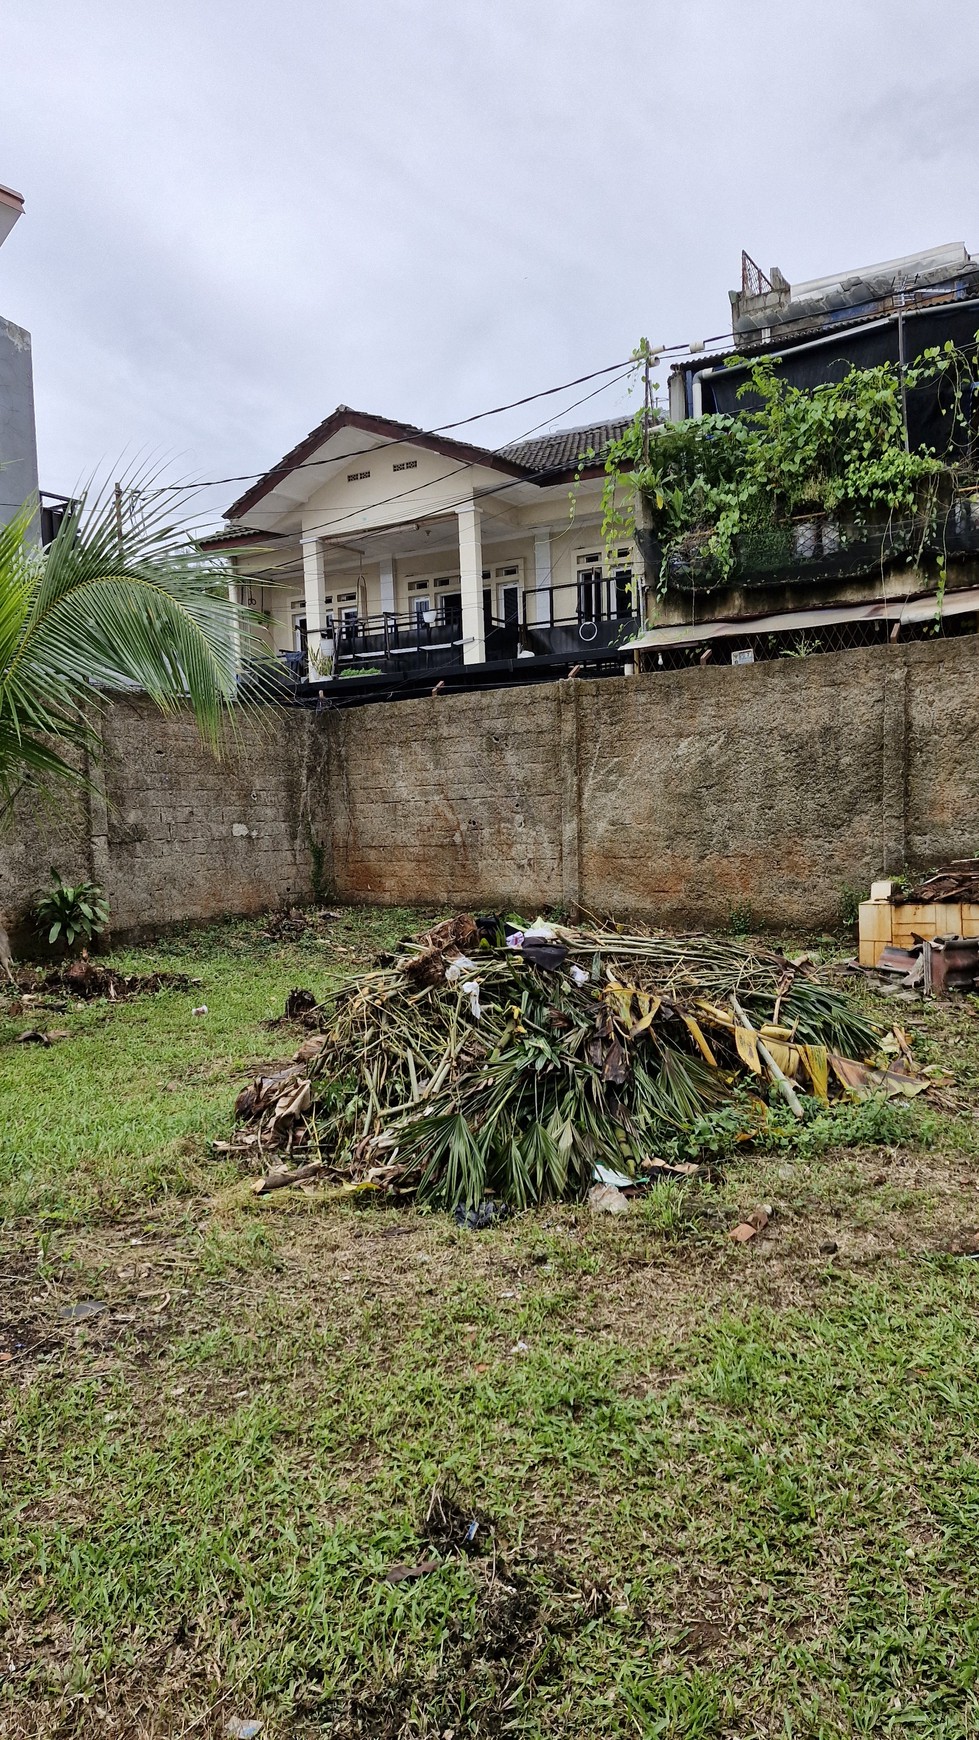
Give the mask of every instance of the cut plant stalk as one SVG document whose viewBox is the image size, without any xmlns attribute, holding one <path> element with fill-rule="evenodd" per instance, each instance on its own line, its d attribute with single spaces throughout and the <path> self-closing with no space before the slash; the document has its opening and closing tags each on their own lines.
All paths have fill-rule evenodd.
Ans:
<svg viewBox="0 0 979 1740">
<path fill-rule="evenodd" d="M 705 936 L 629 935 L 583 927 L 547 927 L 561 966 L 546 971 L 517 949 L 481 942 L 473 919 L 461 916 L 405 945 L 396 960 L 350 981 L 319 1009 L 323 1048 L 296 1066 L 294 1078 L 257 1083 L 240 1098 L 241 1114 L 260 1129 L 241 1147 L 261 1164 L 270 1150 L 287 1148 L 299 1164 L 316 1154 L 332 1173 L 450 1209 L 492 1195 L 520 1208 L 550 1197 L 585 1198 L 599 1164 L 640 1178 L 655 1174 L 665 1156 L 683 1165 L 755 1140 L 769 1113 L 752 1084 L 767 1073 L 797 1119 L 806 1114 L 802 1070 L 820 1106 L 830 1099 L 828 1056 L 851 1059 L 851 1075 L 883 1061 L 883 1032 L 806 963 L 791 963 L 780 953 Z M 464 951 L 466 979 L 478 985 L 480 1013 L 445 973 Z M 846 1082 L 835 1069 L 832 1091 L 840 1097 Z M 310 1096 L 295 1092 L 307 1080 Z"/>
</svg>

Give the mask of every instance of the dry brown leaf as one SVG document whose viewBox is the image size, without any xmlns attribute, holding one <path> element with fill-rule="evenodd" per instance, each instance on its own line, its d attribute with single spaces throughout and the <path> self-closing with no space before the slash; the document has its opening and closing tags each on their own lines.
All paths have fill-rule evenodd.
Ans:
<svg viewBox="0 0 979 1740">
<path fill-rule="evenodd" d="M 440 1568 L 441 1561 L 432 1559 L 424 1561 L 412 1566 L 397 1564 L 391 1567 L 386 1574 L 385 1580 L 389 1583 L 396 1584 L 408 1580 L 412 1580 L 431 1573 Z"/>
<path fill-rule="evenodd" d="M 755 1236 L 769 1224 L 773 1212 L 769 1205 L 763 1205 L 755 1210 L 742 1222 L 729 1232 L 728 1236 L 735 1242 L 746 1242 Z"/>
</svg>

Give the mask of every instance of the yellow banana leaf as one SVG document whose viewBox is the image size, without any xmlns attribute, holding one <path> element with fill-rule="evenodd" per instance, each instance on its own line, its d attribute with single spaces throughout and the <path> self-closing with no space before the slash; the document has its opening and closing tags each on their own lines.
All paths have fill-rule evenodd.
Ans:
<svg viewBox="0 0 979 1740">
<path fill-rule="evenodd" d="M 704 999 L 698 999 L 696 1007 L 709 1017 L 711 1022 L 731 1029 L 736 1026 L 733 1014 L 730 1010 L 713 1004 Z"/>
<path fill-rule="evenodd" d="M 717 1068 L 717 1060 L 698 1023 L 694 1017 L 688 1014 L 683 1014 L 683 1021 L 707 1063 L 713 1068 Z"/>
<path fill-rule="evenodd" d="M 740 1026 L 734 1026 L 734 1036 L 738 1052 L 742 1060 L 754 1074 L 760 1075 L 763 1073 L 757 1046 L 757 1038 L 754 1032 Z"/>
<path fill-rule="evenodd" d="M 633 1040 L 649 1029 L 659 1010 L 661 1002 L 661 997 L 650 998 L 647 994 L 642 995 L 641 1004 L 646 1006 L 639 1021 L 630 1029 L 628 1037 Z"/>
<path fill-rule="evenodd" d="M 800 1058 L 799 1050 L 796 1046 L 786 1044 L 776 1039 L 769 1038 L 766 1033 L 763 1038 L 767 1048 L 777 1064 L 787 1078 L 794 1079 L 798 1073 Z"/>
<path fill-rule="evenodd" d="M 912 1075 L 898 1064 L 882 1070 L 869 1067 L 853 1060 L 829 1053 L 829 1062 L 841 1083 L 859 1099 L 866 1099 L 881 1094 L 889 1098 L 912 1097 L 926 1091 L 929 1084 L 927 1080 Z"/>
<path fill-rule="evenodd" d="M 799 1044 L 799 1050 L 803 1064 L 810 1078 L 814 1095 L 825 1102 L 828 1098 L 828 1055 L 826 1046 L 815 1044 Z"/>
<path fill-rule="evenodd" d="M 632 1014 L 633 992 L 631 987 L 613 982 L 606 986 L 604 994 L 606 1001 L 612 1006 L 616 1016 L 621 1025 L 628 1030 L 632 1025 Z"/>
</svg>

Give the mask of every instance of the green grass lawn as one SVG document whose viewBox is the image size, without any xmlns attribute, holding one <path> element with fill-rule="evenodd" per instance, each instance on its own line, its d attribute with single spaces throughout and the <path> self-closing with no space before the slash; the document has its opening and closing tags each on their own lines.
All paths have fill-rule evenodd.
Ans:
<svg viewBox="0 0 979 1740">
<path fill-rule="evenodd" d="M 126 970 L 175 970 L 202 980 L 188 991 L 44 1014 L 66 1036 L 45 1049 L 14 1042 L 37 1015 L 0 1016 L 0 1491 L 0 1736 L 221 1736 L 232 1718 L 261 1719 L 264 1740 L 288 1736 L 525 1737 L 979 1735 L 979 1457 L 978 1264 L 949 1253 L 979 1221 L 979 1035 L 975 1003 L 895 1006 L 924 1061 L 945 1061 L 957 1076 L 957 1110 L 853 1115 L 848 1147 L 815 1140 L 731 1160 L 720 1182 L 657 1187 L 626 1217 L 553 1207 L 474 1234 L 412 1211 L 340 1206 L 290 1191 L 239 1206 L 237 1165 L 210 1157 L 208 1142 L 227 1133 L 234 1092 L 255 1064 L 289 1056 L 297 1035 L 264 1028 L 294 984 L 318 991 L 418 922 L 409 914 L 346 912 L 337 924 L 289 945 L 261 940 L 261 925 L 230 925 L 114 957 Z M 472 1556 L 431 1545 L 425 1516 L 437 1488 L 479 1522 Z M 763 1200 L 776 1212 L 751 1245 L 732 1245 L 727 1229 Z M 439 1560 L 416 1580 L 386 1581 L 390 1567 Z M 88 1298 L 107 1308 L 75 1323 L 61 1313 Z"/>
</svg>

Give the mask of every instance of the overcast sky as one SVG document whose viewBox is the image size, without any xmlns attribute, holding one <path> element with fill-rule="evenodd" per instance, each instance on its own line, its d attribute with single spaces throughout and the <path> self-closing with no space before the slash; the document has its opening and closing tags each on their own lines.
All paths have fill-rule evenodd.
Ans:
<svg viewBox="0 0 979 1740">
<path fill-rule="evenodd" d="M 3 0 L 0 180 L 24 194 L 27 211 L 0 252 L 0 311 L 33 332 L 41 487 L 60 492 L 139 454 L 175 480 L 261 471 L 340 402 L 432 427 L 625 359 L 642 334 L 660 344 L 714 336 L 729 325 L 728 290 L 739 283 L 741 247 L 794 282 L 954 240 L 979 251 L 974 103 L 979 60 L 979 4 L 968 0 L 409 0 Z M 469 438 L 496 445 L 549 418 L 558 427 L 630 407 L 621 385 L 573 410 L 585 387 L 472 427 Z M 244 486 L 229 484 L 205 497 L 216 515 Z"/>
</svg>

